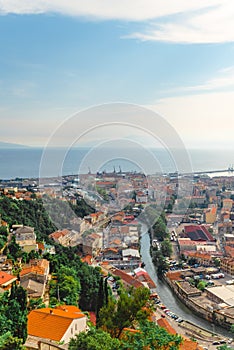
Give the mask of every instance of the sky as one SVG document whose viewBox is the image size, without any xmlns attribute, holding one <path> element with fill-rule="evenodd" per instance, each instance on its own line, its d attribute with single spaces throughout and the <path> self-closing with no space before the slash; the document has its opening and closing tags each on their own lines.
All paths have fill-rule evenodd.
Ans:
<svg viewBox="0 0 234 350">
<path fill-rule="evenodd" d="M 133 104 L 149 109 L 162 116 L 175 130 L 187 148 L 217 148 L 230 150 L 234 148 L 234 2 L 229 0 L 173 0 L 91 0 L 87 1 L 75 0 L 0 0 L 0 141 L 17 143 L 34 146 L 44 146 L 59 127 L 63 129 L 63 124 L 74 114 L 93 106 L 117 102 Z M 92 133 L 84 140 L 84 144 L 92 144 L 92 137 L 105 136 L 105 130 Z M 77 128 L 85 129 L 87 120 L 79 117 Z M 144 133 L 134 136 L 130 131 L 131 136 L 144 139 Z M 125 127 L 124 138 L 129 135 Z M 109 129 L 108 136 L 112 135 Z"/>
</svg>

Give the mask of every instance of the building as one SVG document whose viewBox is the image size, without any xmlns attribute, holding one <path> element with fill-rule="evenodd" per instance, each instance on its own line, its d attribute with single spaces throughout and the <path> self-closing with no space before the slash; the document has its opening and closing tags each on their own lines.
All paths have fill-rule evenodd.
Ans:
<svg viewBox="0 0 234 350">
<path fill-rule="evenodd" d="M 207 209 L 205 209 L 204 213 L 204 217 L 206 224 L 214 224 L 216 220 L 217 211 L 217 207 L 215 206 L 212 207 Z"/>
<path fill-rule="evenodd" d="M 72 337 L 81 332 L 86 330 L 87 326 L 87 319 L 85 315 L 75 306 L 64 305 L 53 309 L 49 308 L 37 309 L 30 312 L 28 316 L 28 335 L 31 336 L 63 343 L 66 344 L 69 342 Z"/>
<path fill-rule="evenodd" d="M 20 246 L 22 250 L 28 253 L 33 250 L 38 250 L 38 246 L 36 242 L 36 235 L 33 227 L 23 226 L 22 227 L 18 227 L 15 232 L 15 237 L 16 243 Z"/>
<path fill-rule="evenodd" d="M 225 257 L 220 260 L 220 267 L 222 270 L 222 271 L 226 272 L 226 273 L 231 275 L 234 276 L 234 258 L 229 258 Z"/>
<path fill-rule="evenodd" d="M 223 205 L 223 209 L 231 211 L 233 204 L 233 200 L 229 198 L 224 198 L 222 203 Z"/>
<path fill-rule="evenodd" d="M 209 241 L 214 242 L 215 240 L 214 238 L 204 225 L 188 225 L 184 227 L 184 230 L 187 237 L 194 241 Z"/>
<path fill-rule="evenodd" d="M 17 281 L 17 277 L 14 276 L 10 274 L 3 271 L 0 271 L 0 288 L 5 291 L 5 290 L 9 290 L 14 282 Z"/>
<path fill-rule="evenodd" d="M 234 285 L 230 285 L 226 286 L 222 285 L 223 286 L 218 286 L 206 288 L 205 290 L 207 294 L 207 297 L 217 304 L 221 304 L 224 303 L 229 306 L 234 306 Z"/>
</svg>

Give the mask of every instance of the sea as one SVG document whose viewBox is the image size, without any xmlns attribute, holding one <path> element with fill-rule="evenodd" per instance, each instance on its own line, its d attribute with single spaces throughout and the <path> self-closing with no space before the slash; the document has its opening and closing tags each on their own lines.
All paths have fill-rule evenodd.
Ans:
<svg viewBox="0 0 234 350">
<path fill-rule="evenodd" d="M 140 171 L 146 174 L 162 173 L 162 174 L 178 172 L 185 173 L 206 171 L 225 170 L 222 172 L 210 174 L 208 176 L 221 176 L 234 175 L 234 173 L 226 171 L 234 165 L 234 154 L 233 150 L 201 149 L 177 150 L 152 149 L 146 150 L 141 150 L 132 148 L 128 149 L 112 149 L 104 148 L 100 150 L 94 150 L 90 148 L 75 148 L 67 150 L 63 149 L 23 148 L 2 148 L 0 151 L 0 179 L 30 178 L 49 177 L 65 175 L 75 175 L 81 173 L 95 173 L 103 171 L 110 172 L 117 171 L 127 172 L 129 171 L 136 172 Z"/>
</svg>

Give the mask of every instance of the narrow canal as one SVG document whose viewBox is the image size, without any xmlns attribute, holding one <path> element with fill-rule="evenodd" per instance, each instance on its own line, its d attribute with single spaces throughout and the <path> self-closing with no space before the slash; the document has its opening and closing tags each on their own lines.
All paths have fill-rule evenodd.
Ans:
<svg viewBox="0 0 234 350">
<path fill-rule="evenodd" d="M 146 226 L 142 223 L 141 248 L 141 252 L 142 260 L 145 264 L 145 268 L 153 280 L 156 284 L 157 288 L 157 292 L 163 304 L 173 312 L 184 320 L 188 320 L 202 327 L 211 331 L 216 332 L 226 337 L 232 337 L 232 333 L 220 327 L 210 323 L 209 321 L 203 319 L 195 314 L 179 300 L 170 288 L 165 282 L 158 279 L 154 266 L 151 259 L 150 252 L 150 238 L 147 232 Z"/>
</svg>

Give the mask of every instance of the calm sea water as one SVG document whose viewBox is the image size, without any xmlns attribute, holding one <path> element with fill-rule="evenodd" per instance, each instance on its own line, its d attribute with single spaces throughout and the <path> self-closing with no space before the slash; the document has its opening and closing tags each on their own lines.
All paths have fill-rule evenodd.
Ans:
<svg viewBox="0 0 234 350">
<path fill-rule="evenodd" d="M 66 154 L 60 150 L 52 150 L 52 156 L 50 161 L 45 164 L 43 174 L 45 176 L 52 176 L 82 173 L 87 173 L 90 169 L 91 172 L 104 170 L 109 171 L 118 170 L 127 171 L 142 171 L 148 174 L 159 172 L 173 172 L 177 170 L 177 161 L 167 152 L 161 149 L 150 150 L 150 155 L 146 152 L 132 149 L 128 150 L 119 150 L 103 149 L 99 152 L 90 152 L 90 149 L 73 149 L 66 153 Z M 14 149 L 0 149 L 0 178 L 5 179 L 33 177 L 39 177 L 41 160 L 42 159 L 43 149 L 36 148 Z M 191 164 L 186 160 L 180 164 L 179 171 L 188 171 L 191 169 L 198 171 L 226 169 L 234 163 L 234 151 L 208 150 L 188 150 L 191 160 Z M 183 161 L 185 157 L 183 152 L 178 157 Z"/>
</svg>

